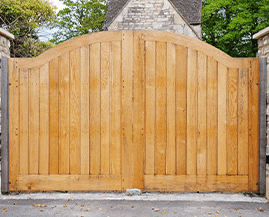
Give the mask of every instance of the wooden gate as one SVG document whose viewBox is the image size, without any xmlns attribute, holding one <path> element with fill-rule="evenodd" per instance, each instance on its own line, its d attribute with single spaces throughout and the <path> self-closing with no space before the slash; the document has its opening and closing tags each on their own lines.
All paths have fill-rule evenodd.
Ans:
<svg viewBox="0 0 269 217">
<path fill-rule="evenodd" d="M 259 59 L 234 59 L 213 47 L 201 41 L 173 33 L 153 31 L 121 31 L 96 33 L 82 36 L 63 43 L 48 51 L 34 59 L 9 59 L 9 190 L 37 191 L 41 190 L 96 191 L 107 191 L 112 190 L 123 191 L 129 188 L 138 188 L 148 191 L 195 191 L 258 192 L 259 138 Z"/>
</svg>

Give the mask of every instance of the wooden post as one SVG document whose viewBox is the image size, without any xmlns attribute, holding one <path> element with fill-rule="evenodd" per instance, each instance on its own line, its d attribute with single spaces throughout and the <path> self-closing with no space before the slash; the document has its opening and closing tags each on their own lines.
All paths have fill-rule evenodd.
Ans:
<svg viewBox="0 0 269 217">
<path fill-rule="evenodd" d="M 8 62 L 8 58 L 6 57 L 2 57 L 1 62 L 1 93 L 2 101 L 1 99 L 2 105 L 1 103 L 2 115 L 2 133 L 1 131 L 2 135 L 1 134 L 2 139 L 1 143 L 2 145 L 1 156 L 2 154 L 1 165 L 2 170 L 1 179 L 1 192 L 4 193 L 8 193 L 9 189 L 9 83 Z"/>
<path fill-rule="evenodd" d="M 259 137 L 260 151 L 259 180 L 259 193 L 264 194 L 266 193 L 266 147 L 267 143 L 266 128 L 266 102 L 267 82 L 267 58 L 265 57 L 260 57 L 259 60 L 259 75 L 260 73 L 259 80 L 259 129 L 260 127 L 259 133 L 260 131 Z"/>
</svg>

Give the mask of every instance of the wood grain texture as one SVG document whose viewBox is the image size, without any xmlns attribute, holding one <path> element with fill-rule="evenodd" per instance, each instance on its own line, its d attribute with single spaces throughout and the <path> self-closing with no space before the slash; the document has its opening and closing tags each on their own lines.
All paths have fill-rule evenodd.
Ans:
<svg viewBox="0 0 269 217">
<path fill-rule="evenodd" d="M 188 52 L 188 61 L 187 84 L 187 137 L 187 174 L 190 175 L 195 175 L 197 172 L 197 89 L 198 84 L 197 65 L 197 53 L 195 50 L 189 49 Z"/>
<path fill-rule="evenodd" d="M 208 58 L 208 64 L 207 83 L 208 81 L 207 88 L 207 174 L 209 175 L 213 175 L 217 174 L 217 153 L 218 131 L 217 127 L 218 127 L 217 123 L 218 119 L 218 85 L 218 66 L 217 62 L 213 59 L 209 57 Z"/>
<path fill-rule="evenodd" d="M 40 74 L 40 70 L 38 69 L 32 69 L 30 70 L 29 71 L 29 174 L 34 175 L 38 174 L 39 172 L 38 166 L 39 162 L 39 133 L 40 125 L 39 120 L 40 120 L 39 99 L 39 91 L 40 83 L 39 85 Z"/>
<path fill-rule="evenodd" d="M 28 153 L 29 147 L 29 74 L 27 69 L 20 69 L 20 121 L 19 119 L 20 127 L 20 174 L 25 174 L 25 175 L 29 173 L 29 151 Z"/>
<path fill-rule="evenodd" d="M 146 121 L 145 119 L 146 125 L 146 145 L 145 174 L 152 175 L 154 175 L 154 156 L 155 142 L 156 142 L 155 138 L 156 128 L 155 129 L 156 123 L 156 80 L 155 71 L 156 67 L 155 42 L 145 42 L 145 60 L 146 88 L 146 98 L 145 96 L 146 104 L 145 113 Z"/>
<path fill-rule="evenodd" d="M 187 169 L 186 165 L 187 161 L 186 162 L 187 156 L 187 77 L 188 55 L 188 48 L 178 45 L 177 46 L 177 57 L 176 62 L 177 60 L 176 85 L 176 157 L 177 155 L 176 164 L 177 164 L 176 171 L 176 175 L 186 175 Z"/>
<path fill-rule="evenodd" d="M 206 175 L 207 171 L 207 144 L 207 118 L 206 120 L 207 114 L 207 57 L 203 54 L 199 52 L 198 53 L 198 129 L 197 150 L 197 175 Z"/>
<path fill-rule="evenodd" d="M 238 171 L 238 76 L 239 72 L 238 69 L 229 69 L 228 88 L 229 89 L 228 94 L 229 99 L 228 104 L 228 154 L 228 174 L 231 175 L 236 175 Z"/>
<path fill-rule="evenodd" d="M 70 107 L 70 84 L 69 61 L 69 53 L 68 53 L 59 57 L 59 174 L 69 174 L 69 170 L 70 166 L 69 164 L 70 158 L 69 159 L 70 154 L 69 149 L 70 151 L 70 146 L 69 148 L 70 142 Z"/>
<path fill-rule="evenodd" d="M 154 158 L 155 156 L 155 174 L 162 175 L 166 174 L 166 161 L 167 139 L 167 44 L 163 42 L 157 42 L 156 45 L 156 136 L 155 153 Z"/>
<path fill-rule="evenodd" d="M 49 64 L 45 64 L 44 66 L 40 68 L 40 145 L 39 166 L 39 174 L 44 175 L 50 174 L 49 173 L 49 118 L 50 120 L 49 113 L 49 82 Z"/>
</svg>

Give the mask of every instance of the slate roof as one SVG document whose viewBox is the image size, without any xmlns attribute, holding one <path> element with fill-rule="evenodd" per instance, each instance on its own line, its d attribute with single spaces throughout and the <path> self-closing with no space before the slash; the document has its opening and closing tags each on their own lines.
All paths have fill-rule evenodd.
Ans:
<svg viewBox="0 0 269 217">
<path fill-rule="evenodd" d="M 167 0 L 172 4 L 173 4 L 176 9 L 180 12 L 189 23 L 190 24 L 201 24 L 201 4 L 202 0 Z M 106 16 L 106 26 L 109 26 L 122 10 L 126 4 L 128 4 L 130 0 L 110 0 L 108 10 Z"/>
</svg>

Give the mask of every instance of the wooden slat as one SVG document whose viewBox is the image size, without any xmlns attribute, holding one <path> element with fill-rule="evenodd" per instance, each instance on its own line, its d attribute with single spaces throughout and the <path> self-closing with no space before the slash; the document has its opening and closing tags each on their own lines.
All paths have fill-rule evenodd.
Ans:
<svg viewBox="0 0 269 217">
<path fill-rule="evenodd" d="M 145 124 L 144 120 L 146 115 L 144 114 L 145 110 L 144 102 L 145 98 L 144 83 L 145 77 L 144 66 L 145 56 L 140 53 L 144 53 L 145 45 L 144 41 L 142 40 L 140 35 L 135 34 L 134 39 L 134 88 L 133 92 L 134 96 L 133 103 L 133 188 L 144 189 L 144 171 L 145 149 L 145 138 L 144 134 Z"/>
<path fill-rule="evenodd" d="M 81 147 L 80 151 L 81 161 L 81 174 L 84 175 L 89 174 L 89 146 L 90 142 L 89 121 L 89 84 L 89 52 L 89 46 L 86 46 L 81 48 Z"/>
<path fill-rule="evenodd" d="M 110 149 L 110 43 L 108 42 L 103 42 L 105 43 L 101 43 L 101 175 L 105 175 L 109 174 L 110 170 L 109 166 L 110 158 L 110 153 L 109 155 Z"/>
<path fill-rule="evenodd" d="M 96 175 L 100 174 L 100 126 L 101 128 L 100 121 L 100 66 L 100 43 L 97 43 L 90 46 L 90 174 Z"/>
<path fill-rule="evenodd" d="M 19 135 L 19 107 L 20 103 L 19 94 L 19 71 L 17 66 L 18 60 L 19 59 L 9 59 L 9 114 L 9 180 L 10 184 L 9 186 L 9 190 L 17 190 L 17 186 L 19 170 Z"/>
<path fill-rule="evenodd" d="M 70 174 L 80 174 L 80 164 L 81 166 L 80 159 L 81 155 L 80 151 L 81 137 L 80 132 L 81 134 L 81 49 L 79 48 L 70 52 L 70 88 L 70 144 Z"/>
<path fill-rule="evenodd" d="M 39 167 L 39 174 L 46 175 L 49 173 L 49 97 L 49 64 L 45 64 L 44 66 L 40 68 L 40 146 Z"/>
<path fill-rule="evenodd" d="M 73 191 L 121 191 L 121 175 L 110 175 L 112 176 L 105 175 L 101 176 L 77 175 L 48 175 L 50 176 L 42 175 L 19 175 L 19 184 L 18 189 L 24 191 L 30 191 L 28 190 L 35 191 Z"/>
<path fill-rule="evenodd" d="M 50 135 L 49 142 L 50 145 L 49 150 L 49 174 L 58 174 L 59 162 L 58 152 L 59 134 L 59 104 L 58 97 L 59 99 L 58 90 L 59 92 L 58 87 L 59 83 L 58 78 L 59 74 L 58 69 L 58 57 L 50 62 L 49 67 L 50 72 L 48 73 L 50 74 L 49 83 L 50 90 L 49 91 L 49 104 L 50 102 L 49 109 L 49 137 Z"/>
<path fill-rule="evenodd" d="M 175 93 L 175 86 L 176 64 L 176 45 L 174 44 L 168 43 L 167 46 L 167 142 L 166 163 L 166 174 L 171 175 L 177 174 L 176 173 L 176 155 L 175 134 L 175 129 L 175 111 L 176 113 L 175 102 L 176 104 L 175 98 L 176 94 Z"/>
<path fill-rule="evenodd" d="M 206 55 L 202 54 L 203 53 L 198 52 L 198 129 L 197 150 L 197 174 L 200 175 L 206 175 L 207 169 L 206 165 L 207 163 L 207 119 L 206 121 L 207 113 L 207 63 L 207 59 Z"/>
<path fill-rule="evenodd" d="M 238 171 L 238 118 L 237 120 L 238 112 L 238 69 L 229 69 L 228 88 L 228 94 L 229 99 L 228 104 L 228 153 L 228 174 L 231 175 L 236 175 Z"/>
<path fill-rule="evenodd" d="M 188 62 L 187 83 L 187 137 L 187 174 L 190 175 L 195 175 L 197 171 L 197 87 L 197 82 L 198 78 L 197 71 L 197 53 L 195 50 L 189 49 L 188 56 Z"/>
<path fill-rule="evenodd" d="M 156 114 L 156 90 L 155 83 L 156 85 L 155 66 L 155 42 L 146 42 L 145 45 L 146 46 L 145 51 L 145 59 L 146 87 L 146 109 L 145 113 L 146 121 L 145 119 L 146 125 L 146 145 L 145 174 L 152 175 L 154 175 L 154 158 L 155 136 L 155 130 L 156 118 L 155 120 Z"/>
<path fill-rule="evenodd" d="M 39 159 L 39 119 L 40 112 L 39 109 L 39 91 L 40 83 L 39 85 L 40 70 L 38 69 L 32 69 L 30 70 L 29 71 L 29 174 L 35 175 L 39 173 L 38 167 Z"/>
<path fill-rule="evenodd" d="M 145 175 L 145 191 L 167 191 L 172 192 L 170 191 L 189 192 L 198 192 L 196 191 L 205 192 L 244 192 L 248 190 L 248 176 L 220 176 L 212 175 L 208 176 L 198 175 L 183 175 L 179 176 L 169 175 Z"/>
<path fill-rule="evenodd" d="M 20 121 L 19 119 L 20 127 L 20 174 L 28 174 L 29 170 L 28 166 L 29 164 L 28 160 L 29 158 L 28 153 L 29 147 L 29 76 L 28 69 L 21 69 L 20 72 Z"/>
<path fill-rule="evenodd" d="M 208 63 L 207 82 L 208 80 L 207 89 L 207 151 L 207 174 L 209 175 L 213 175 L 217 174 L 217 145 L 218 139 L 217 135 L 218 129 L 217 130 L 218 106 L 218 66 L 216 61 L 210 57 L 208 57 Z"/>
<path fill-rule="evenodd" d="M 69 94 L 70 90 L 69 85 L 70 87 L 70 82 L 69 77 L 70 79 L 69 68 L 69 53 L 67 53 L 59 57 L 59 174 L 69 174 L 69 149 L 70 139 L 69 134 L 70 136 L 69 114 L 69 110 L 70 106 L 69 101 L 70 96 Z"/>
<path fill-rule="evenodd" d="M 243 69 L 239 72 L 238 91 L 238 175 L 247 175 L 248 173 L 248 121 L 248 85 L 249 77 L 248 79 L 249 70 L 247 69 Z"/>
<path fill-rule="evenodd" d="M 188 56 L 188 48 L 178 45 L 177 45 L 177 58 L 176 87 L 176 155 L 177 157 L 176 162 L 177 166 L 176 173 L 178 175 L 186 175 L 187 143 L 187 70 L 188 62 L 187 64 Z"/>
<path fill-rule="evenodd" d="M 132 52 L 134 44 L 133 43 L 133 32 L 123 31 L 122 34 L 122 93 L 122 189 L 123 191 L 127 189 L 132 188 L 133 184 L 132 183 L 132 173 L 133 169 L 132 162 L 132 103 L 132 87 L 133 65 L 133 52 Z"/>
<path fill-rule="evenodd" d="M 219 63 L 218 66 L 218 175 L 226 175 L 227 173 L 227 84 L 228 68 L 223 65 Z"/>
<path fill-rule="evenodd" d="M 155 157 L 155 174 L 162 175 L 166 174 L 166 159 L 167 137 L 167 115 L 166 117 L 167 111 L 167 47 L 166 43 L 162 42 L 163 43 L 157 42 L 156 45 L 156 134 Z"/>
<path fill-rule="evenodd" d="M 110 161 L 110 170 L 111 170 L 110 174 L 121 174 L 121 158 L 122 160 L 121 151 L 121 133 L 122 135 L 121 126 L 121 110 L 122 112 L 121 103 L 121 78 L 122 74 L 121 67 L 121 60 L 122 56 L 121 51 L 121 42 L 112 42 L 112 60 L 111 71 L 112 75 L 111 84 L 112 91 L 111 96 L 111 135 L 110 140 L 111 138 Z"/>
<path fill-rule="evenodd" d="M 258 178 L 259 174 L 259 169 L 258 171 L 259 165 L 259 121 L 258 123 L 259 117 L 259 86 L 256 84 L 259 83 L 259 60 L 257 59 L 252 59 L 251 61 L 251 65 L 249 77 L 249 169 L 249 192 L 257 192 L 258 190 L 258 186 L 257 184 L 259 180 Z"/>
</svg>

